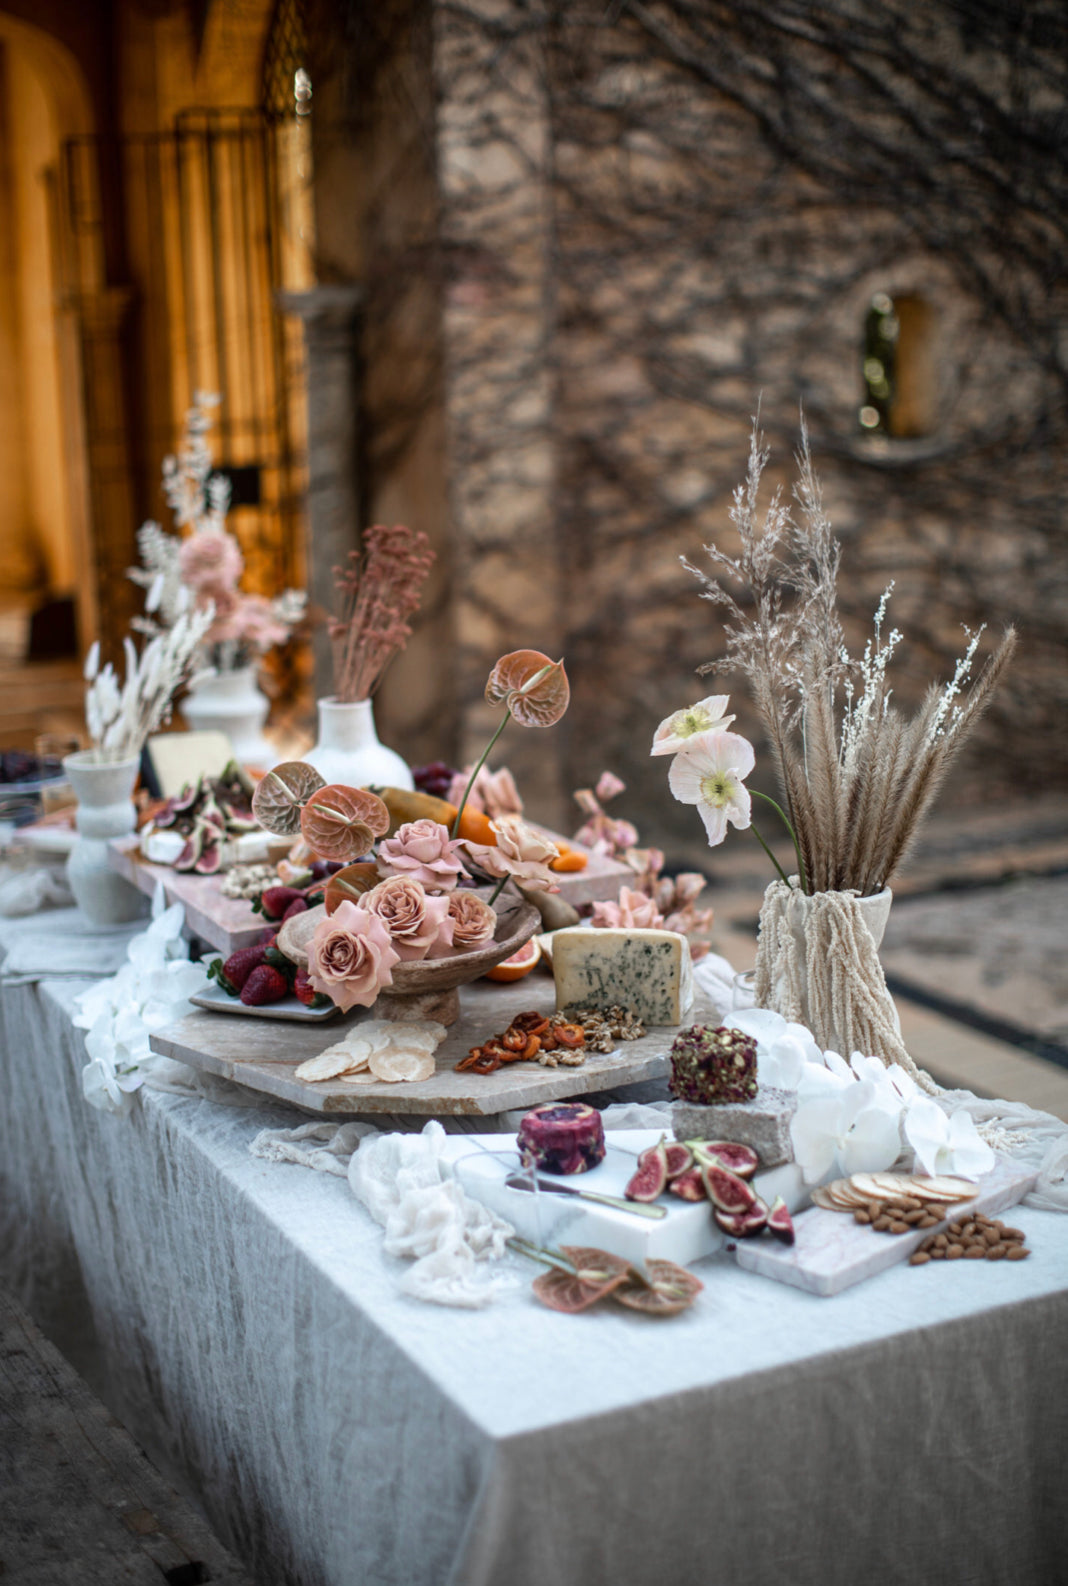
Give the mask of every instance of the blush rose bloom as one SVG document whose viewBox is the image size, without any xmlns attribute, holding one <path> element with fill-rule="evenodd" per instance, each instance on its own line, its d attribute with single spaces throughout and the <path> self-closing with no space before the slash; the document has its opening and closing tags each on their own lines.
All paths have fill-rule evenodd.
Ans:
<svg viewBox="0 0 1068 1586">
<path fill-rule="evenodd" d="M 197 591 L 234 590 L 245 567 L 239 544 L 233 535 L 215 530 L 205 530 L 189 536 L 182 543 L 179 554 L 179 566 L 182 582 Z"/>
<path fill-rule="evenodd" d="M 560 854 L 556 845 L 536 831 L 518 816 L 503 816 L 489 824 L 497 836 L 497 846 L 480 845 L 467 842 L 465 846 L 472 858 L 485 873 L 498 879 L 512 877 L 534 890 L 557 891 L 555 879 L 547 864 Z"/>
<path fill-rule="evenodd" d="M 414 961 L 448 952 L 452 947 L 453 924 L 447 895 L 429 896 L 419 881 L 402 876 L 394 876 L 381 882 L 363 896 L 362 908 L 385 924 L 393 947 L 403 961 Z"/>
<path fill-rule="evenodd" d="M 595 902 L 593 906 L 592 925 L 596 928 L 664 929 L 665 923 L 654 899 L 643 893 L 624 886 L 620 890 L 618 902 L 606 901 Z"/>
<path fill-rule="evenodd" d="M 420 882 L 426 888 L 438 891 L 451 891 L 465 872 L 460 852 L 460 841 L 450 839 L 448 827 L 427 818 L 401 825 L 393 837 L 383 840 L 379 846 L 377 860 L 380 873 L 387 877 L 397 876 Z"/>
<path fill-rule="evenodd" d="M 382 988 L 392 984 L 392 970 L 402 957 L 394 948 L 387 925 L 378 916 L 346 900 L 318 925 L 309 945 L 308 977 L 314 989 L 328 996 L 345 1012 L 357 1005 L 368 1007 L 374 1002 Z"/>
<path fill-rule="evenodd" d="M 454 925 L 452 951 L 458 953 L 486 945 L 494 938 L 497 922 L 496 911 L 473 892 L 466 890 L 456 890 L 448 898 L 448 909 Z"/>
</svg>

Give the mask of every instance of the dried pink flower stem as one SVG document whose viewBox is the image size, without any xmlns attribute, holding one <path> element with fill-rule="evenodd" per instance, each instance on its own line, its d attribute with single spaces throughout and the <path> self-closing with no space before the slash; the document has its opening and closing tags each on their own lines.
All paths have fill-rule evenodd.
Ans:
<svg viewBox="0 0 1068 1586">
<path fill-rule="evenodd" d="M 348 566 L 333 569 L 341 604 L 340 616 L 330 619 L 327 627 L 333 642 L 335 697 L 340 702 L 353 702 L 370 698 L 390 661 L 406 644 L 412 632 L 409 619 L 418 607 L 423 584 L 436 557 L 425 534 L 400 526 L 375 525 L 364 532 L 362 549 L 350 552 Z"/>
</svg>

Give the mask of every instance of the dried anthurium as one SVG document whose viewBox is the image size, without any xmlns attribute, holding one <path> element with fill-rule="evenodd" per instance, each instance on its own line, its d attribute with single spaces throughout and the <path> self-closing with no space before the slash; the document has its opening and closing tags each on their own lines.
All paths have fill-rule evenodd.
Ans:
<svg viewBox="0 0 1068 1586">
<path fill-rule="evenodd" d="M 252 795 L 252 812 L 263 828 L 277 835 L 294 837 L 301 831 L 301 817 L 304 806 L 313 795 L 325 786 L 323 777 L 306 762 L 294 761 L 280 764 L 264 775 Z"/>
<path fill-rule="evenodd" d="M 547 727 L 556 724 L 567 711 L 570 696 L 569 685 L 562 660 L 554 663 L 548 656 L 534 650 L 518 650 L 502 657 L 493 668 L 485 688 L 485 699 L 492 704 L 504 704 L 512 717 L 521 725 L 529 727 Z"/>
<path fill-rule="evenodd" d="M 376 864 L 371 860 L 347 865 L 327 879 L 324 891 L 325 910 L 328 915 L 332 915 L 342 901 L 358 902 L 361 897 L 381 881 Z"/>
<path fill-rule="evenodd" d="M 626 1281 L 612 1290 L 612 1299 L 627 1307 L 654 1316 L 669 1316 L 677 1314 L 689 1307 L 703 1287 L 702 1282 L 686 1269 L 669 1261 L 652 1259 L 646 1262 L 645 1275 L 630 1267 Z"/>
<path fill-rule="evenodd" d="M 318 857 L 345 863 L 355 860 L 372 849 L 375 839 L 386 834 L 390 823 L 389 811 L 381 799 L 369 791 L 332 783 L 319 788 L 305 803 L 300 815 L 300 829 L 305 841 Z"/>
<path fill-rule="evenodd" d="M 576 1314 L 586 1310 L 627 1281 L 631 1268 L 625 1259 L 595 1248 L 565 1246 L 561 1250 L 570 1267 L 554 1264 L 551 1269 L 534 1280 L 533 1290 L 538 1299 L 548 1307 L 569 1314 Z"/>
</svg>

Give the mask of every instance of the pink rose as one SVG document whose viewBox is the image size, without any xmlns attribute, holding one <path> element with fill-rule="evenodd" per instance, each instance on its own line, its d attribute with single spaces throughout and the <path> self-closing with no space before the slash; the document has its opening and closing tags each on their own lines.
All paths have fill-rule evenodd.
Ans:
<svg viewBox="0 0 1068 1586">
<path fill-rule="evenodd" d="M 425 818 L 401 825 L 393 837 L 380 842 L 377 859 L 379 871 L 386 877 L 403 876 L 436 891 L 451 891 L 465 871 L 459 852 L 461 843 L 450 839 L 448 828 L 433 820 Z"/>
<path fill-rule="evenodd" d="M 654 900 L 645 894 L 623 886 L 620 891 L 618 902 L 595 902 L 593 906 L 592 925 L 599 928 L 664 928 L 664 921 Z"/>
<path fill-rule="evenodd" d="M 345 1012 L 357 1005 L 370 1007 L 382 988 L 392 983 L 392 969 L 400 960 L 385 923 L 374 914 L 347 900 L 340 903 L 332 915 L 324 917 L 314 932 L 308 950 L 310 982 L 316 991 L 326 994 Z"/>
<path fill-rule="evenodd" d="M 393 947 L 403 961 L 413 961 L 425 958 L 436 948 L 432 956 L 440 956 L 452 947 L 453 923 L 449 913 L 449 899 L 447 895 L 429 896 L 419 881 L 403 876 L 394 876 L 383 881 L 364 895 L 361 906 L 385 925 Z"/>
<path fill-rule="evenodd" d="M 214 591 L 235 589 L 244 568 L 242 553 L 235 537 L 228 533 L 215 530 L 206 530 L 192 534 L 183 540 L 179 554 L 179 566 L 182 581 L 198 592 L 208 587 Z"/>
<path fill-rule="evenodd" d="M 467 842 L 466 847 L 472 858 L 486 874 L 498 878 L 510 876 L 536 890 L 558 891 L 547 862 L 559 855 L 558 847 L 517 816 L 510 815 L 491 822 L 491 826 L 497 837 L 496 847 Z"/>
<path fill-rule="evenodd" d="M 448 898 L 448 909 L 454 925 L 452 946 L 455 953 L 463 952 L 485 945 L 493 939 L 496 930 L 497 916 L 493 908 L 475 893 L 468 890 L 456 890 Z"/>
</svg>

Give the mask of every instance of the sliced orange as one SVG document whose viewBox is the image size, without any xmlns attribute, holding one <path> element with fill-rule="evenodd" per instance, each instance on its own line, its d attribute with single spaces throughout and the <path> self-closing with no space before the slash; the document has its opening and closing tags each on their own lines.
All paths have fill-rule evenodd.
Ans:
<svg viewBox="0 0 1068 1586">
<path fill-rule="evenodd" d="M 541 949 L 536 937 L 533 937 L 514 954 L 486 972 L 485 978 L 500 982 L 509 982 L 521 979 L 533 970 L 541 959 Z"/>
</svg>

